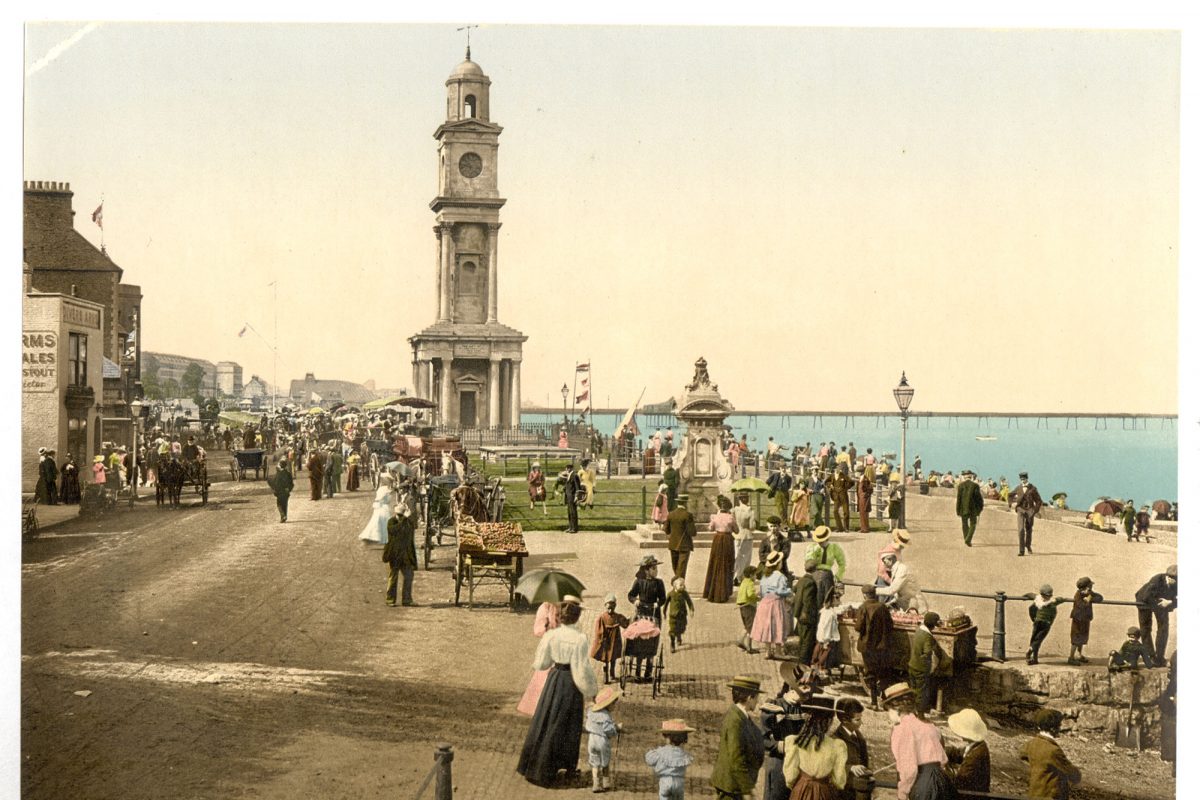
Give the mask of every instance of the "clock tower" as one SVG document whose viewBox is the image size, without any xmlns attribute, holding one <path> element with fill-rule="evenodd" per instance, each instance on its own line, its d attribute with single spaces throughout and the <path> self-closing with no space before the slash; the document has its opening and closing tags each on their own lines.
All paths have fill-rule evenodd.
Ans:
<svg viewBox="0 0 1200 800">
<path fill-rule="evenodd" d="M 501 127 L 490 120 L 490 80 L 471 58 L 469 47 L 465 59 L 447 78 L 446 120 L 434 132 L 438 153 L 438 194 L 429 205 L 435 214 L 436 262 L 436 316 L 433 324 L 408 339 L 413 351 L 413 384 L 417 395 L 437 402 L 437 424 L 465 428 L 514 427 L 520 422 L 520 369 L 523 343 L 528 337 L 498 322 L 498 259 L 499 211 L 505 202 L 498 191 L 498 150 Z"/>
</svg>

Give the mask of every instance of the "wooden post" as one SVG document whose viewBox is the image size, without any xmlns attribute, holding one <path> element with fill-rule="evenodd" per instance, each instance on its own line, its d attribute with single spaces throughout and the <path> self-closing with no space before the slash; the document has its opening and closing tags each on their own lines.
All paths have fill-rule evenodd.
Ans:
<svg viewBox="0 0 1200 800">
<path fill-rule="evenodd" d="M 451 744 L 439 744 L 434 758 L 437 763 L 437 770 L 435 788 L 435 800 L 453 800 L 452 770 L 451 765 L 454 756 Z"/>
</svg>

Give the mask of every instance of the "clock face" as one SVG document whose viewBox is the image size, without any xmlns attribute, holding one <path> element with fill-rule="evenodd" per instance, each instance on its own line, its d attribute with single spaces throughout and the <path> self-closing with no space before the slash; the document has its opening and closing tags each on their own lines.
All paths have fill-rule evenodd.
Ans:
<svg viewBox="0 0 1200 800">
<path fill-rule="evenodd" d="M 464 177 L 473 178 L 479 176 L 482 170 L 482 160 L 480 156 L 473 152 L 463 154 L 459 161 L 459 168 L 460 172 Z"/>
</svg>

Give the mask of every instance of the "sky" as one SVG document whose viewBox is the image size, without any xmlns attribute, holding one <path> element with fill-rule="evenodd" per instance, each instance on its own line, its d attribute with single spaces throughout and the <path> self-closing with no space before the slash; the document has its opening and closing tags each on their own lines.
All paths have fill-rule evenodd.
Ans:
<svg viewBox="0 0 1200 800">
<path fill-rule="evenodd" d="M 698 356 L 738 409 L 886 410 L 902 369 L 916 388 L 914 411 L 1176 412 L 1180 39 L 1178 31 L 1124 31 L 484 24 L 472 32 L 472 57 L 491 78 L 491 119 L 500 124 L 500 321 L 528 334 L 521 376 L 525 402 L 555 406 L 576 362 L 590 359 L 597 406 L 660 401 L 681 391 Z M 246 373 L 283 383 L 305 375 L 410 387 L 412 335 L 434 320 L 436 128 L 445 119 L 445 79 L 464 56 L 465 34 L 445 24 L 33 23 L 25 27 L 24 177 L 71 182 L 78 230 L 98 245 L 102 234 L 89 215 L 104 200 L 104 246 L 143 293 L 144 349 L 241 363 Z M 1116 370 L 1122 391 L 1099 392 L 1097 375 Z"/>
</svg>

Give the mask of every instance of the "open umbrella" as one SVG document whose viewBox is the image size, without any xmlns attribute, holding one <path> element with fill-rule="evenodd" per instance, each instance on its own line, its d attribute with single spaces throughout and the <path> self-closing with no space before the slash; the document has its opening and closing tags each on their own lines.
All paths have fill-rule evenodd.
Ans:
<svg viewBox="0 0 1200 800">
<path fill-rule="evenodd" d="M 746 477 L 740 479 L 732 484 L 730 488 L 730 493 L 751 492 L 768 492 L 770 487 L 763 481 L 756 477 Z"/>
<path fill-rule="evenodd" d="M 1125 505 L 1122 501 L 1108 498 L 1102 498 L 1093 503 L 1089 508 L 1089 512 L 1094 513 L 1099 513 L 1105 516 L 1118 516 Z"/>
<path fill-rule="evenodd" d="M 585 587 L 577 578 L 563 571 L 551 569 L 536 569 L 525 573 L 518 582 L 514 592 L 523 595 L 530 604 L 538 604 L 544 602 L 561 602 L 566 595 L 582 596 Z"/>
<path fill-rule="evenodd" d="M 436 408 L 437 404 L 431 400 L 419 397 L 411 396 L 404 396 L 388 404 L 414 408 L 421 408 L 425 409 Z"/>
<path fill-rule="evenodd" d="M 316 407 L 311 407 L 307 413 L 312 415 L 321 414 L 325 413 L 325 409 L 322 408 L 318 406 Z"/>
</svg>

